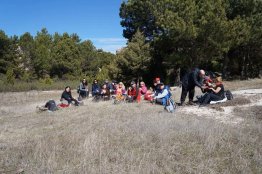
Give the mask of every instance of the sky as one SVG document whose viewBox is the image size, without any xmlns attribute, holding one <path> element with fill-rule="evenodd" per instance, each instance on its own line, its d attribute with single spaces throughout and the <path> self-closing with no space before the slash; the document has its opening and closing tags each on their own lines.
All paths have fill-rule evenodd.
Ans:
<svg viewBox="0 0 262 174">
<path fill-rule="evenodd" d="M 119 9 L 123 0 L 1 0 L 0 5 L 0 30 L 3 30 L 8 36 L 17 35 L 19 36 L 26 32 L 29 32 L 34 35 L 43 28 L 47 28 L 48 32 L 52 34 L 56 32 L 60 33 L 67 32 L 70 34 L 77 33 L 82 41 L 88 39 L 92 41 L 96 48 L 101 48 L 105 51 L 115 53 L 115 51 L 125 46 L 126 44 L 126 39 L 122 37 L 123 29 L 120 24 Z"/>
</svg>

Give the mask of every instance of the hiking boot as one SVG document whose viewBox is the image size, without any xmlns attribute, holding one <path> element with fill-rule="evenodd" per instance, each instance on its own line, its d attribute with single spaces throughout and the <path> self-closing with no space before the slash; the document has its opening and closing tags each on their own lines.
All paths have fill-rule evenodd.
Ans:
<svg viewBox="0 0 262 174">
<path fill-rule="evenodd" d="M 187 105 L 183 102 L 181 103 L 179 103 L 178 106 L 183 106 Z"/>
<path fill-rule="evenodd" d="M 193 101 L 189 101 L 188 104 L 189 105 L 193 105 L 194 107 L 195 103 Z"/>
</svg>

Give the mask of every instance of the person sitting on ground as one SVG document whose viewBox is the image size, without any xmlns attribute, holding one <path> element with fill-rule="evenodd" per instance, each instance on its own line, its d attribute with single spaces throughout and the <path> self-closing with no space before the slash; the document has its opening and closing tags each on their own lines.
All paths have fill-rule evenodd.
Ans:
<svg viewBox="0 0 262 174">
<path fill-rule="evenodd" d="M 205 71 L 203 70 L 199 70 L 197 67 L 195 70 L 189 73 L 185 74 L 183 78 L 182 79 L 182 90 L 180 102 L 180 105 L 183 106 L 188 92 L 189 94 L 189 103 L 190 105 L 194 105 L 194 104 L 193 100 L 195 92 L 195 86 L 197 86 L 202 89 L 204 89 L 207 87 L 202 84 L 202 83 L 205 76 Z"/>
<path fill-rule="evenodd" d="M 217 77 L 216 80 L 216 86 L 213 88 L 209 88 L 213 91 L 211 92 L 206 93 L 203 97 L 202 102 L 200 105 L 201 106 L 205 106 L 211 102 L 212 101 L 219 101 L 224 99 L 225 97 L 224 90 L 224 86 L 222 82 L 222 78 L 221 77 Z"/>
<path fill-rule="evenodd" d="M 110 93 L 109 89 L 108 89 L 106 84 L 103 84 L 101 91 L 101 93 L 100 93 L 102 98 L 105 100 L 109 100 L 110 98 Z"/>
<path fill-rule="evenodd" d="M 89 96 L 88 83 L 86 79 L 84 78 L 80 84 L 79 87 L 79 96 L 83 98 L 85 98 Z"/>
<path fill-rule="evenodd" d="M 131 87 L 129 87 L 127 97 L 128 102 L 132 102 L 136 100 L 138 101 L 136 102 L 139 102 L 141 98 L 141 91 L 140 93 L 139 88 L 138 90 L 136 84 L 133 80 L 131 83 Z"/>
<path fill-rule="evenodd" d="M 97 80 L 95 79 L 92 85 L 92 95 L 93 97 L 100 94 L 100 90 L 101 90 Z"/>
<path fill-rule="evenodd" d="M 112 92 L 113 88 L 112 82 L 111 84 L 107 78 L 104 83 L 104 85 L 105 83 L 107 88 L 110 92 L 111 90 Z"/>
<path fill-rule="evenodd" d="M 115 86 L 117 86 L 116 91 L 115 95 L 116 93 L 116 99 L 119 100 L 124 100 L 126 96 L 126 92 L 124 84 L 121 82 L 117 85 Z"/>
<path fill-rule="evenodd" d="M 111 85 L 112 87 L 110 90 L 110 92 L 113 96 L 116 92 L 117 86 L 118 85 L 116 81 L 114 80 L 113 79 Z"/>
<path fill-rule="evenodd" d="M 168 100 L 171 96 L 171 93 L 170 92 L 166 87 L 164 84 L 164 83 L 161 82 L 159 85 L 160 89 L 160 91 L 154 98 L 156 101 L 156 103 L 164 105 L 166 105 L 167 98 Z"/>
<path fill-rule="evenodd" d="M 140 87 L 141 95 L 145 95 L 147 92 L 147 88 L 144 82 L 142 80 L 140 83 Z"/>
<path fill-rule="evenodd" d="M 167 86 L 164 85 L 164 83 L 160 83 L 159 85 L 160 87 L 160 91 L 157 96 L 154 97 L 155 102 L 164 106 L 169 112 L 173 112 L 174 110 L 174 104 L 172 99 L 171 101 L 171 94 Z"/>
<path fill-rule="evenodd" d="M 67 86 L 61 96 L 61 101 L 66 100 L 68 103 L 68 105 L 71 105 L 73 102 L 75 106 L 79 106 L 79 102 L 75 99 L 73 98 L 71 92 L 71 88 L 68 86 Z"/>
</svg>

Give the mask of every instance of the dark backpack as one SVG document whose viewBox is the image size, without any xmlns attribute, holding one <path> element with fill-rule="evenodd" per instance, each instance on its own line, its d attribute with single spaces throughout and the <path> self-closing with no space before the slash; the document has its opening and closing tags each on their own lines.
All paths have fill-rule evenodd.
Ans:
<svg viewBox="0 0 262 174">
<path fill-rule="evenodd" d="M 228 100 L 232 100 L 233 99 L 233 95 L 230 90 L 226 90 L 225 92 L 225 96 L 227 99 Z"/>
<path fill-rule="evenodd" d="M 46 103 L 45 107 L 48 108 L 49 111 L 54 111 L 58 110 L 58 108 L 54 100 L 50 100 Z"/>
</svg>

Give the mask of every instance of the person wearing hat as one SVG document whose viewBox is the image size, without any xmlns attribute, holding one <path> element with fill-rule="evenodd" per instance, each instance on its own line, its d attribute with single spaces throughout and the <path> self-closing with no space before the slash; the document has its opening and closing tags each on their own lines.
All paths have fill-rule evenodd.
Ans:
<svg viewBox="0 0 262 174">
<path fill-rule="evenodd" d="M 203 84 L 203 80 L 205 76 L 205 71 L 197 68 L 191 72 L 186 74 L 182 79 L 182 91 L 180 101 L 181 101 L 180 105 L 183 106 L 188 92 L 189 94 L 189 103 L 190 105 L 194 105 L 193 100 L 195 92 L 195 88 L 196 86 L 202 89 L 202 90 L 207 88 Z"/>
<path fill-rule="evenodd" d="M 157 103 L 163 105 L 167 110 L 167 106 L 172 106 L 171 110 L 169 111 L 172 112 L 174 111 L 174 109 L 173 105 L 170 105 L 170 102 L 171 94 L 167 87 L 163 84 L 165 83 L 160 82 L 159 85 L 160 87 L 160 91 L 157 96 L 154 97 L 154 99 L 156 102 Z"/>
<path fill-rule="evenodd" d="M 159 86 L 161 82 L 159 77 L 156 77 L 154 80 L 154 89 L 153 87 L 154 95 L 153 93 L 154 96 L 158 95 L 158 94 L 160 91 L 160 86 Z"/>
</svg>

